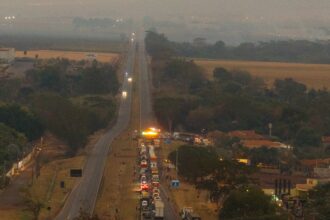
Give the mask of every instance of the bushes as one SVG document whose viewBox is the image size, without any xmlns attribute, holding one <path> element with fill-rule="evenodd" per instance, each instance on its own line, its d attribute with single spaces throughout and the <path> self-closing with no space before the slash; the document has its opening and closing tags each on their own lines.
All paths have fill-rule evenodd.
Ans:
<svg viewBox="0 0 330 220">
<path fill-rule="evenodd" d="M 103 66 L 98 68 L 96 64 L 92 65 L 94 66 L 84 69 L 84 70 L 81 76 L 82 77 L 80 83 L 80 94 L 103 94 L 108 93 L 115 94 L 117 93 L 119 88 L 119 84 L 115 70 L 112 66 L 108 65 Z"/>
<path fill-rule="evenodd" d="M 26 79 L 32 86 L 35 91 L 47 91 L 56 92 L 64 95 L 68 95 L 101 94 L 111 93 L 112 94 L 117 94 L 119 87 L 119 82 L 116 73 L 116 68 L 111 65 L 99 64 L 95 61 L 90 67 L 85 67 L 81 64 L 77 63 L 77 67 L 74 69 L 69 68 L 70 64 L 68 60 L 64 59 L 56 59 L 50 61 L 44 66 L 31 70 L 27 72 Z"/>
</svg>

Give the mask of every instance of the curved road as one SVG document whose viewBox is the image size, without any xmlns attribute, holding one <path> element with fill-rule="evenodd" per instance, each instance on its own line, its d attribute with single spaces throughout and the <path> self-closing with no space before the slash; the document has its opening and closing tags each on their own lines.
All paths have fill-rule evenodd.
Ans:
<svg viewBox="0 0 330 220">
<path fill-rule="evenodd" d="M 131 102 L 132 84 L 127 82 L 127 77 L 132 73 L 134 65 L 135 55 L 135 41 L 130 43 L 125 71 L 123 72 L 124 78 L 122 86 L 122 91 L 127 91 L 127 97 L 122 99 L 119 108 L 117 121 L 115 125 L 101 137 L 94 147 L 91 153 L 88 157 L 83 169 L 83 176 L 69 195 L 64 206 L 55 219 L 59 220 L 72 219 L 79 216 L 80 210 L 92 214 L 93 212 L 98 194 L 98 190 L 102 179 L 104 169 L 108 154 L 111 149 L 110 146 L 115 137 L 119 135 L 128 125 L 131 115 Z M 128 72 L 128 76 L 125 76 L 125 72 Z"/>
</svg>

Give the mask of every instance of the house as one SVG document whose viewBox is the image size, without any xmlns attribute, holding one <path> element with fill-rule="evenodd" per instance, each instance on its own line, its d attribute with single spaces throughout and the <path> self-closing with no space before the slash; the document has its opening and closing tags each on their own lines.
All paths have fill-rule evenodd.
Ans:
<svg viewBox="0 0 330 220">
<path fill-rule="evenodd" d="M 317 178 L 330 178 L 330 168 L 328 167 L 315 167 L 313 170 L 313 176 Z"/>
<path fill-rule="evenodd" d="M 13 62 L 15 58 L 15 49 L 13 48 L 0 48 L 0 63 L 4 64 L 8 64 Z"/>
<path fill-rule="evenodd" d="M 295 192 L 294 194 L 298 196 L 306 196 L 309 190 L 311 190 L 318 185 L 321 184 L 329 183 L 330 182 L 330 178 L 308 178 L 304 184 L 296 184 Z"/>
<path fill-rule="evenodd" d="M 308 159 L 300 160 L 300 164 L 305 167 L 312 169 L 314 169 L 316 167 L 329 167 L 330 165 L 330 158 L 325 158 L 323 159 Z"/>
<path fill-rule="evenodd" d="M 322 139 L 322 145 L 326 147 L 330 147 L 330 136 L 323 136 Z"/>
</svg>

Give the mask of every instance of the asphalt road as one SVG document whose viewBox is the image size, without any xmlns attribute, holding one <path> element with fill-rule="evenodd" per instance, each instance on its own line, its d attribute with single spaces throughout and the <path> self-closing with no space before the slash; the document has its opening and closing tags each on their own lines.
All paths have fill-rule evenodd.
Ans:
<svg viewBox="0 0 330 220">
<path fill-rule="evenodd" d="M 122 85 L 122 91 L 127 91 L 127 97 L 121 99 L 121 101 L 118 113 L 118 117 L 115 125 L 101 137 L 88 157 L 83 170 L 83 176 L 69 195 L 64 206 L 55 219 L 59 220 L 72 219 L 79 216 L 80 210 L 92 214 L 97 200 L 98 192 L 102 178 L 104 169 L 108 153 L 112 150 L 110 146 L 116 136 L 117 136 L 128 126 L 131 114 L 131 101 L 132 85 L 126 80 L 131 74 L 134 68 L 135 52 L 136 45 L 135 41 L 130 43 L 130 47 L 128 53 L 126 67 L 123 72 L 125 79 Z M 127 76 L 125 76 L 125 72 L 129 72 Z"/>
<path fill-rule="evenodd" d="M 152 108 L 151 96 L 150 91 L 151 81 L 148 67 L 147 58 L 145 50 L 144 39 L 144 34 L 140 32 L 140 37 L 138 43 L 138 54 L 139 58 L 140 76 L 139 86 L 140 96 L 140 130 L 150 127 L 155 125 L 155 119 Z M 166 199 L 170 197 L 167 190 L 165 186 L 161 186 L 160 189 L 161 193 L 161 197 L 164 203 L 165 208 L 164 213 L 164 220 L 173 220 L 180 219 L 178 213 L 175 208 L 171 201 L 171 200 Z"/>
</svg>

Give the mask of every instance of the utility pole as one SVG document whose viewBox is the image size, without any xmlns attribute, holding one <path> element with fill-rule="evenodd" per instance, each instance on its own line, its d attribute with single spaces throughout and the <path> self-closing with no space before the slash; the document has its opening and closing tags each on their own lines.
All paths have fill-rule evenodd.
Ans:
<svg viewBox="0 0 330 220">
<path fill-rule="evenodd" d="M 3 166 L 3 183 L 5 187 L 6 177 L 6 162 L 4 159 Z"/>
<path fill-rule="evenodd" d="M 177 147 L 176 152 L 176 179 L 178 179 L 178 158 L 179 152 Z"/>
<path fill-rule="evenodd" d="M 268 124 L 269 132 L 269 136 L 272 137 L 272 123 L 270 123 Z"/>
</svg>

